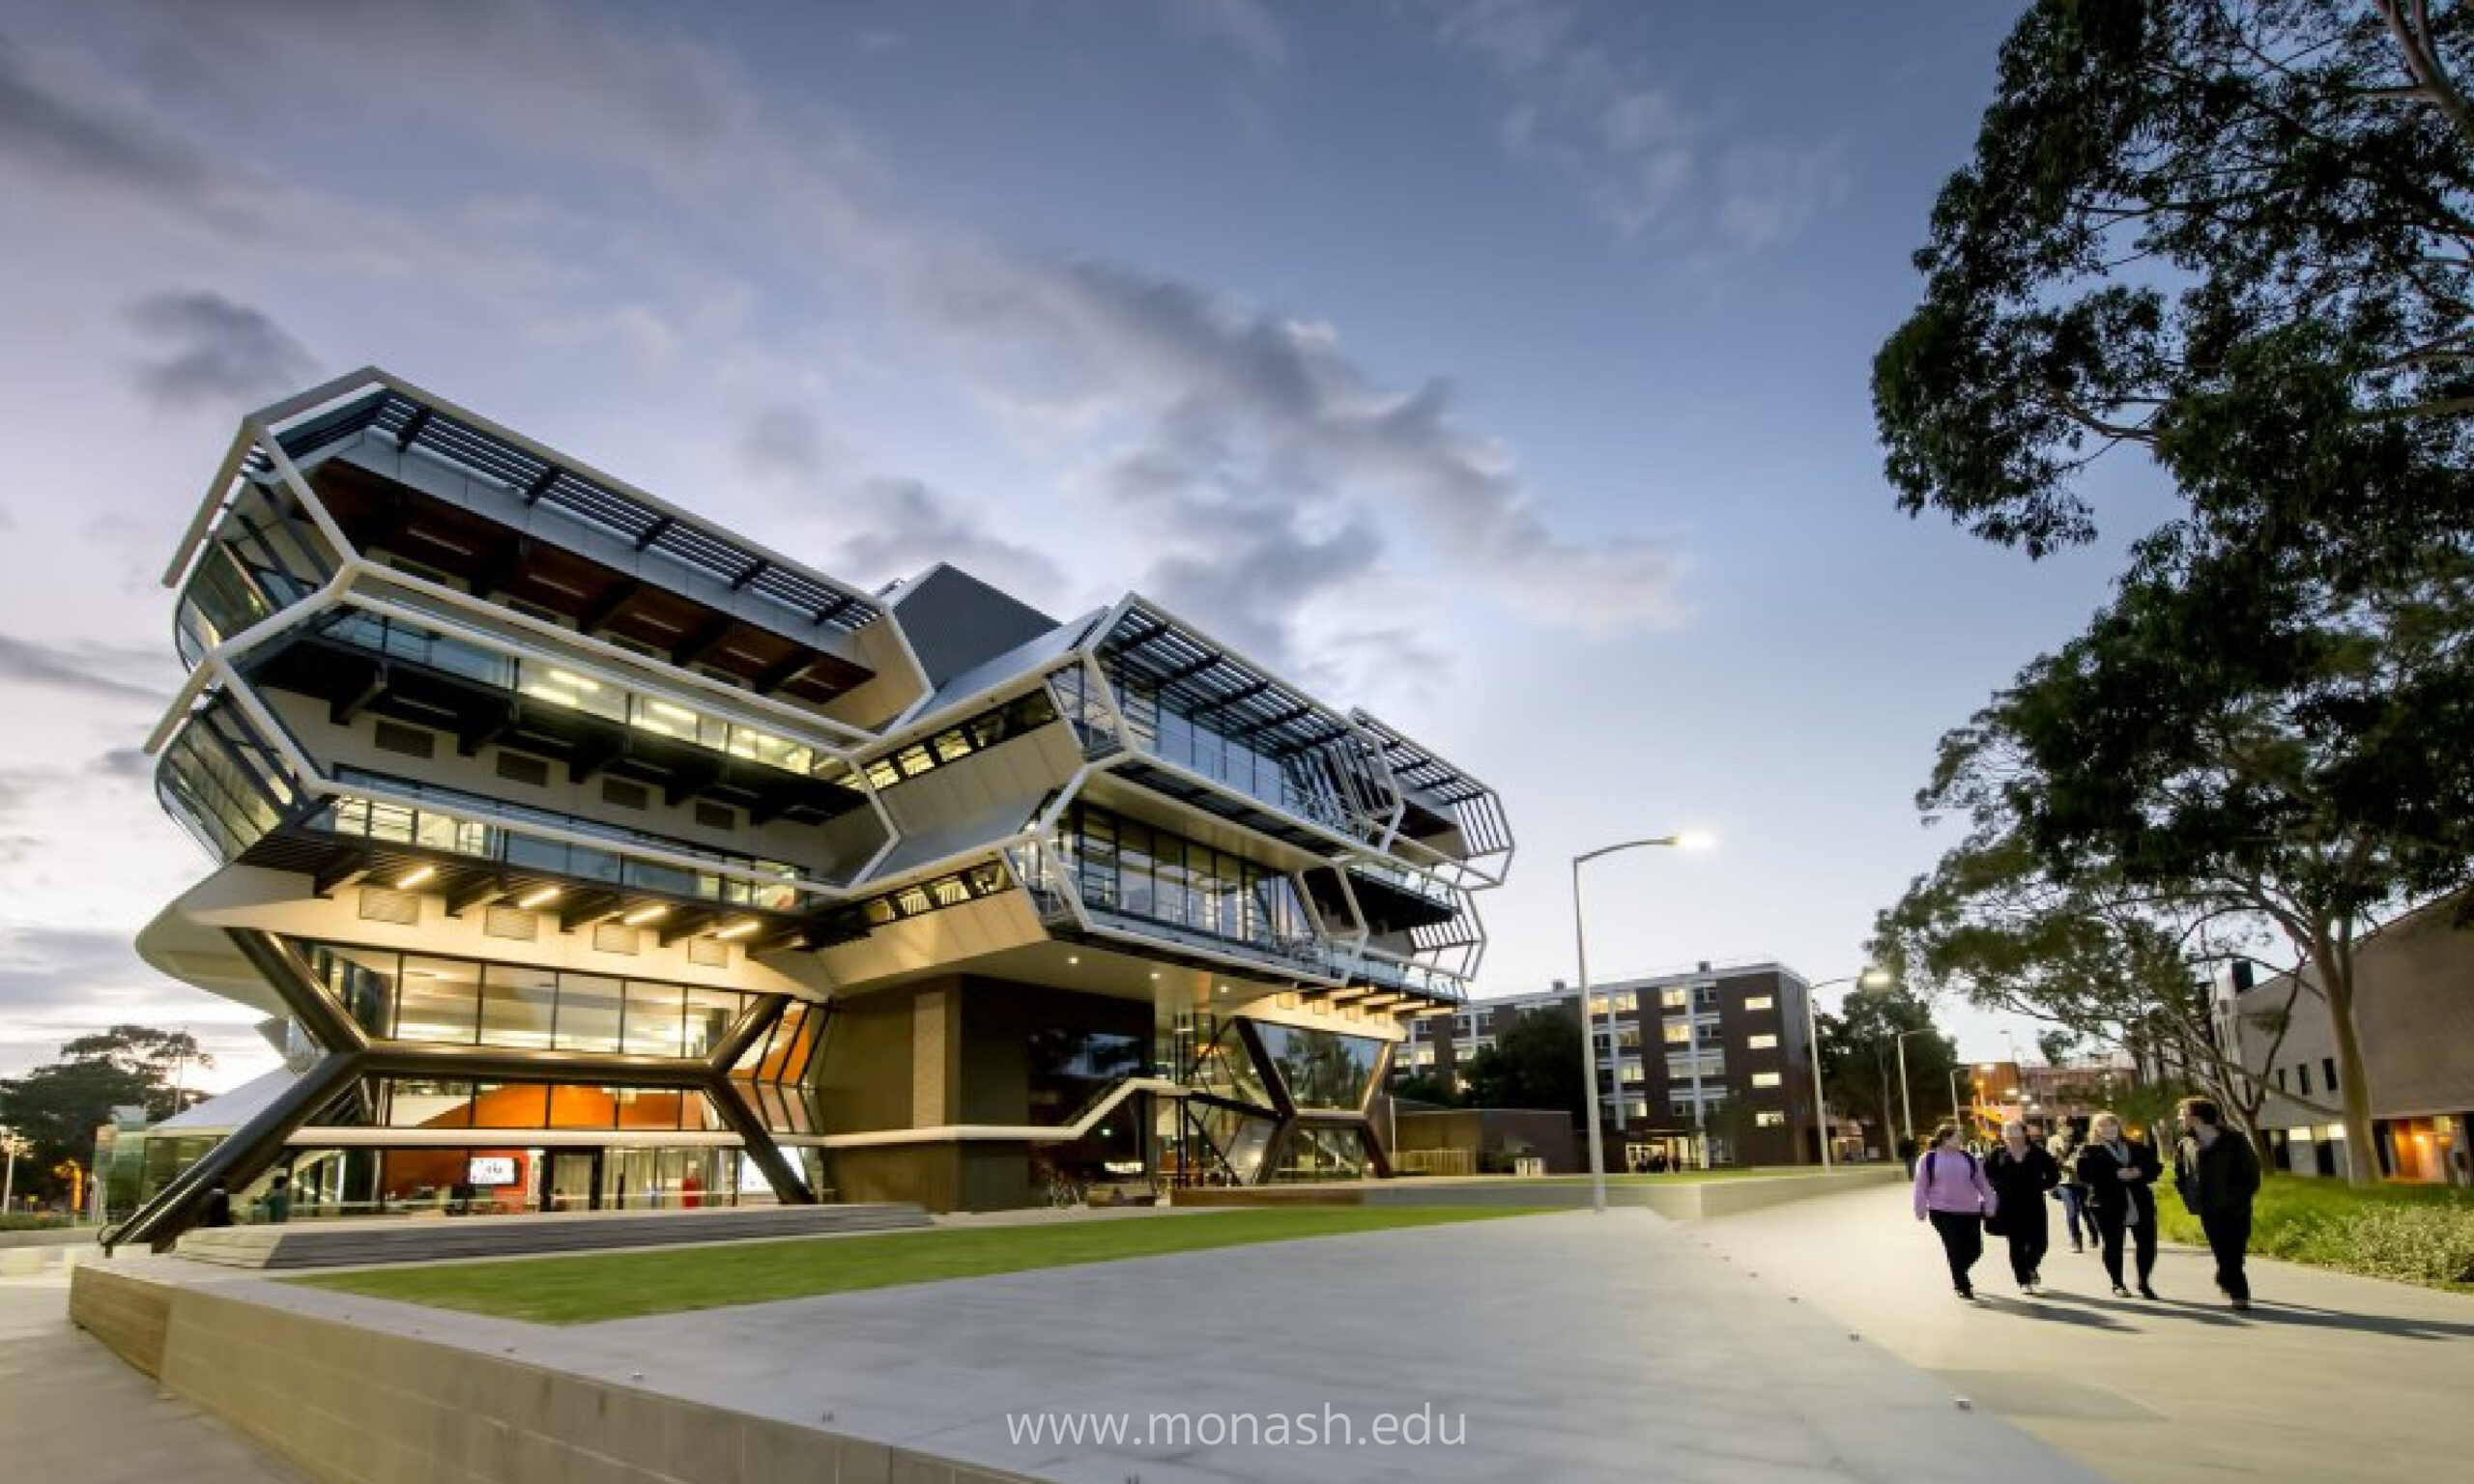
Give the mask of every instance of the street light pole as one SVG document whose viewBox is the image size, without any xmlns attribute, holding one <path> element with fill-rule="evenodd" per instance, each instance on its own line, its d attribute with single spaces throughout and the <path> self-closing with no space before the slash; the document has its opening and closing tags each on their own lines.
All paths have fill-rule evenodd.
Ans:
<svg viewBox="0 0 2474 1484">
<path fill-rule="evenodd" d="M 1821 1053 L 1817 1026 L 1817 994 L 1820 989 L 1844 985 L 1865 987 L 1877 986 L 1890 982 L 1888 972 L 1878 968 L 1868 968 L 1856 974 L 1837 977 L 1806 986 L 1807 1039 L 1814 1097 L 1817 1138 L 1824 1173 L 1831 1169 L 1830 1131 L 1823 1082 Z"/>
<path fill-rule="evenodd" d="M 1897 1034 L 1895 1039 L 1897 1053 L 1902 1114 L 1908 1150 L 1913 1151 L 1915 1137 L 1907 1067 L 1904 1052 L 1904 1042 L 1909 1037 L 1935 1029 L 1928 1025 Z"/>
<path fill-rule="evenodd" d="M 1593 1213 L 1603 1213 L 1607 1208 L 1603 1141 L 1597 1081 L 1597 1066 L 1591 1009 L 1582 886 L 1582 867 L 1592 860 L 1627 850 L 1651 847 L 1703 848 L 1711 842 L 1707 837 L 1689 833 L 1624 842 L 1583 853 L 1572 858 L 1571 870 L 1576 956 L 1579 974 L 1579 1019 L 1588 1120 L 1588 1143 L 1593 1187 Z M 1608 1028 L 1611 1051 L 1616 1037 L 1609 996 Z M 1615 1084 L 1620 1110 L 1621 1080 Z"/>
</svg>

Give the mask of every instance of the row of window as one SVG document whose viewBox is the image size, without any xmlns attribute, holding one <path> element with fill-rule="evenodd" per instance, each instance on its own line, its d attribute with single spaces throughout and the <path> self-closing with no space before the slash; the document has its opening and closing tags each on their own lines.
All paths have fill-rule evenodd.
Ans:
<svg viewBox="0 0 2474 1484">
<path fill-rule="evenodd" d="M 951 727 L 867 764 L 866 774 L 877 786 L 885 788 L 1027 733 L 1058 720 L 1056 707 L 1046 690 L 1038 690 Z"/>
<path fill-rule="evenodd" d="M 2290 1091 L 2302 1097 L 2315 1096 L 2311 1065 L 2307 1060 L 2293 1065 L 2297 1084 L 2288 1088 L 2287 1069 L 2280 1067 L 2275 1070 L 2275 1080 L 2279 1091 Z M 2321 1084 L 2322 1094 L 2333 1095 L 2340 1091 L 2336 1058 L 2324 1056 L 2320 1061 L 2323 1077 Z"/>
<path fill-rule="evenodd" d="M 302 945 L 313 973 L 373 1039 L 684 1058 L 708 1057 L 755 998 L 722 989 L 318 943 Z"/>
<path fill-rule="evenodd" d="M 1277 949 L 1312 939 L 1313 928 L 1291 880 L 1279 870 L 1092 806 L 1078 803 L 1065 824 L 1078 863 L 1077 885 L 1085 903 L 1094 909 L 1144 918 L 1240 942 Z"/>
<path fill-rule="evenodd" d="M 1689 1003 L 1695 1018 L 1709 1024 L 1722 1008 L 1718 990 L 1713 985 L 1669 986 L 1659 992 L 1660 1011 L 1682 1011 Z M 1595 1023 L 1610 1014 L 1637 1013 L 1639 1006 L 1636 992 L 1622 991 L 1607 995 L 1592 995 L 1590 1016 Z M 1484 1011 L 1459 1013 L 1451 1022 L 1453 1038 L 1465 1042 L 1477 1034 L 1478 1022 Z M 1775 1010 L 1773 992 L 1746 996 L 1740 1004 L 1746 1013 Z M 1440 1039 L 1441 1019 L 1414 1021 L 1411 1035 L 1423 1039 Z M 1682 1021 L 1667 1025 L 1664 1033 L 1671 1042 L 1686 1039 Z M 1507 1007 L 1515 1014 L 1553 1008 L 1558 1002 L 1545 1002 L 1538 1005 Z M 1619 1032 L 1637 1038 L 1637 1027 L 1618 1026 Z M 1504 1010 L 1493 1012 L 1500 1017 Z"/>
</svg>

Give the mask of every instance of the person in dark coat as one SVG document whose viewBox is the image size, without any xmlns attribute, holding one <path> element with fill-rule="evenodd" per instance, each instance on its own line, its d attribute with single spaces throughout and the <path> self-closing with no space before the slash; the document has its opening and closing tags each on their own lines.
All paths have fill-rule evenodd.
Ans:
<svg viewBox="0 0 2474 1484">
<path fill-rule="evenodd" d="M 2216 1264 L 2216 1284 L 2236 1311 L 2249 1309 L 2251 1294 L 2244 1266 L 2255 1200 L 2261 1179 L 2259 1163 L 2248 1138 L 2223 1127 L 2220 1107 L 2207 1098 L 2182 1099 L 2176 1111 L 2185 1133 L 2176 1148 L 2174 1185 L 2186 1208 L 2201 1220 Z"/>
<path fill-rule="evenodd" d="M 230 1197 L 225 1180 L 218 1178 L 213 1181 L 201 1203 L 199 1224 L 210 1229 L 233 1226 L 233 1219 Z"/>
<path fill-rule="evenodd" d="M 2087 1204 L 2101 1241 L 2103 1261 L 2116 1298 L 2128 1298 L 2123 1270 L 2125 1239 L 2135 1250 L 2139 1296 L 2152 1299 L 2158 1297 L 2149 1283 L 2157 1254 L 2156 1211 L 2152 1186 L 2164 1170 L 2153 1146 L 2126 1135 L 2118 1116 L 2110 1111 L 2097 1114 L 2092 1121 L 2089 1141 L 2079 1156 L 2077 1174 L 2087 1190 Z"/>
<path fill-rule="evenodd" d="M 1984 1176 L 1997 1195 L 1997 1213 L 1986 1220 L 1987 1230 L 2006 1238 L 2013 1275 L 2023 1293 L 2032 1296 L 2041 1294 L 2040 1263 L 2051 1241 L 2045 1195 L 2062 1183 L 2060 1164 L 2048 1151 L 2029 1138 L 2023 1121 L 2012 1119 L 2003 1124 L 2002 1138 L 1984 1161 Z"/>
</svg>

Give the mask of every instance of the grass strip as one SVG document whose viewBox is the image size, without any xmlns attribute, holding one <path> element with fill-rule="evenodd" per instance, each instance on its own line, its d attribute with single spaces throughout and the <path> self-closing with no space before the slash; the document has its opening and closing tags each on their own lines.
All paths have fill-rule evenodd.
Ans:
<svg viewBox="0 0 2474 1484">
<path fill-rule="evenodd" d="M 568 1325 L 1275 1241 L 1534 1214 L 1528 1209 L 1341 1207 L 1271 1209 L 986 1226 L 385 1269 L 286 1277 L 300 1285 L 536 1323 Z"/>
</svg>

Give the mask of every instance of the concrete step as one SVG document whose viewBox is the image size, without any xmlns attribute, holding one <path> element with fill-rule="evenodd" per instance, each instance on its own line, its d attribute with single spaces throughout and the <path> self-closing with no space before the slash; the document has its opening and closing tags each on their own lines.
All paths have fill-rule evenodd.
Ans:
<svg viewBox="0 0 2474 1484">
<path fill-rule="evenodd" d="M 253 1269 L 288 1269 L 606 1250 L 660 1245 L 925 1228 L 932 1224 L 923 1208 L 907 1203 L 886 1203 L 471 1217 L 411 1216 L 340 1219 L 193 1230 L 180 1239 L 173 1255 L 198 1261 Z"/>
</svg>

